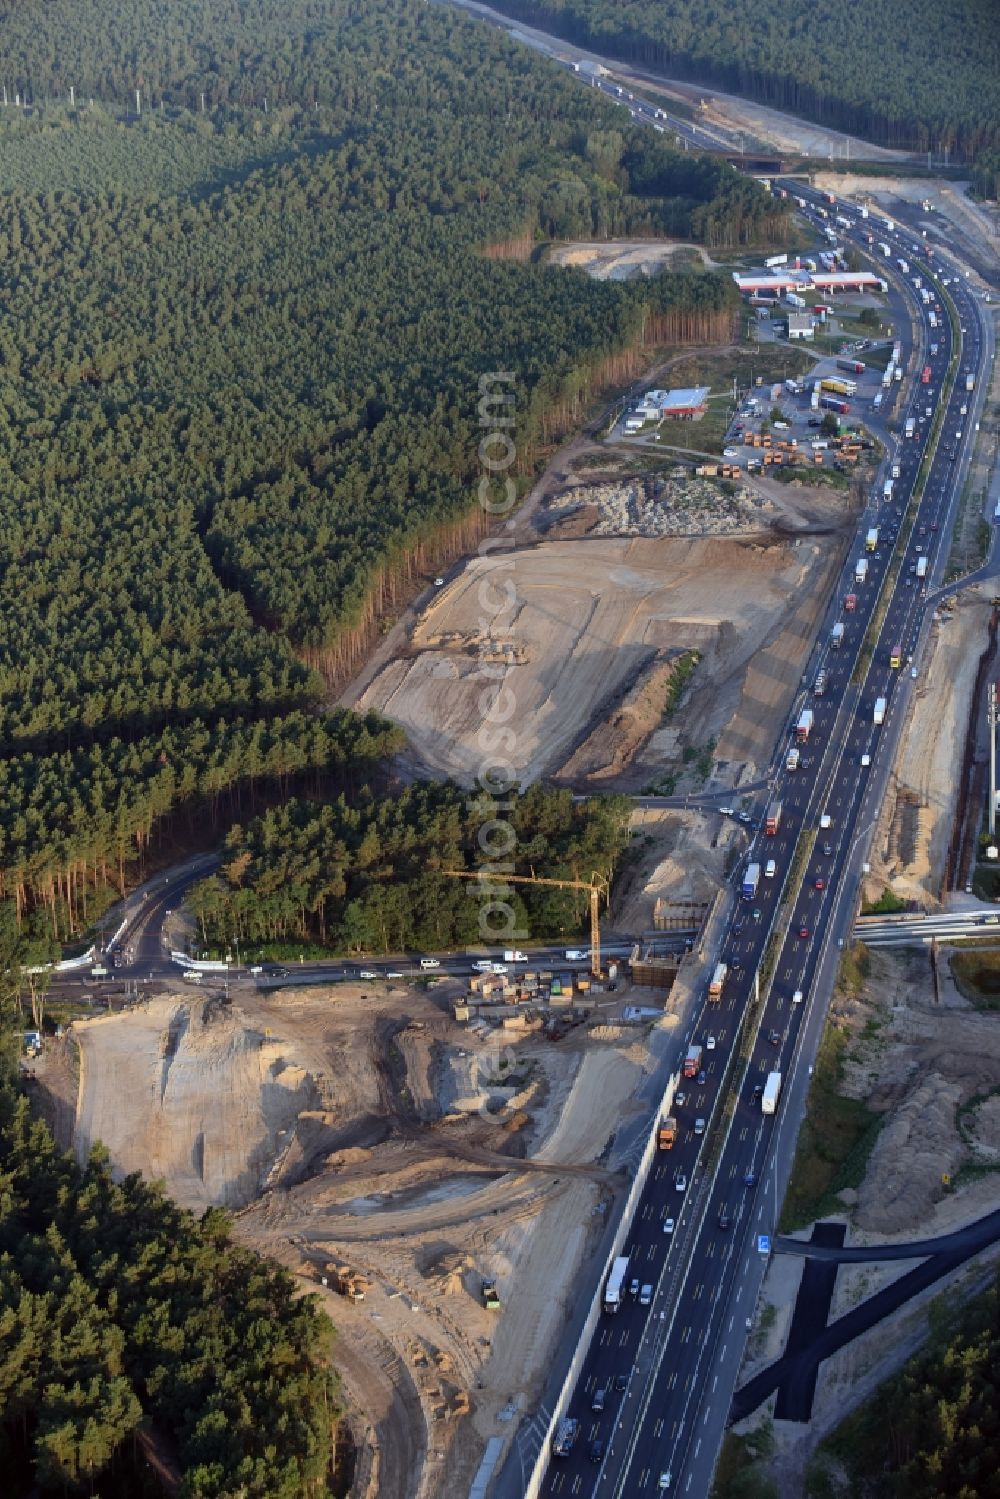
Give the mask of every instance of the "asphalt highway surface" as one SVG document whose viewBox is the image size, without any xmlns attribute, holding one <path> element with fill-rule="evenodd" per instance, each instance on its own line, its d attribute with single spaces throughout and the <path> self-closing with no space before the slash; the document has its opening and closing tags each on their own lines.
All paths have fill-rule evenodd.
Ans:
<svg viewBox="0 0 1000 1499">
<path fill-rule="evenodd" d="M 666 1490 L 706 1496 L 778 1210 L 777 1133 L 791 1088 L 802 1098 L 809 1053 L 799 1033 L 818 1039 L 837 950 L 849 935 L 857 877 L 913 684 L 920 675 L 923 637 L 972 446 L 988 350 L 978 308 L 963 276 L 945 270 L 956 312 L 955 339 L 942 292 L 914 231 L 838 204 L 853 226 L 841 237 L 877 259 L 867 237 L 888 242 L 893 256 L 882 272 L 906 287 L 909 314 L 920 328 L 899 426 L 912 414 L 916 436 L 891 438 L 889 457 L 876 482 L 773 764 L 770 785 L 753 810 L 750 848 L 735 877 L 739 888 L 751 861 L 761 867 L 756 889 L 743 900 L 734 888 L 731 918 L 718 956 L 730 969 L 720 1003 L 705 1002 L 677 1056 L 693 1041 L 705 1048 L 694 1080 L 679 1079 L 671 1110 L 680 1126 L 674 1149 L 658 1153 L 625 1240 L 630 1281 L 653 1287 L 648 1306 L 630 1292 L 619 1312 L 602 1313 L 565 1413 L 579 1421 L 579 1437 L 568 1456 L 551 1459 L 541 1492 L 550 1496 L 640 1496 Z M 931 431 L 940 416 L 940 433 L 916 517 L 908 510 Z M 815 719 L 795 770 L 785 768 L 796 720 L 807 706 Z M 777 1115 L 763 1114 L 759 1094 L 773 1071 L 782 1076 Z M 756 996 L 757 976 L 768 947 L 774 956 L 774 980 L 763 1004 Z M 768 837 L 760 828 L 771 801 L 782 803 L 778 832 Z M 791 182 L 787 190 L 806 199 L 818 231 L 820 195 Z M 928 307 L 911 290 L 914 274 L 935 293 Z M 883 501 L 883 482 L 898 463 L 891 502 Z M 878 526 L 876 550 L 865 552 L 866 532 Z M 949 393 L 941 390 L 953 356 L 957 364 Z M 802 880 L 787 881 L 798 849 Z M 840 646 L 831 644 L 832 625 L 845 625 Z M 927 318 L 936 301 L 939 326 L 932 332 Z M 916 576 L 921 557 L 928 558 L 926 580 Z M 826 680 L 821 696 L 814 691 L 821 668 Z M 867 561 L 866 577 L 857 578 L 857 561 Z M 796 1118 L 782 1134 L 794 1141 Z M 881 724 L 874 708 L 885 698 Z"/>
</svg>

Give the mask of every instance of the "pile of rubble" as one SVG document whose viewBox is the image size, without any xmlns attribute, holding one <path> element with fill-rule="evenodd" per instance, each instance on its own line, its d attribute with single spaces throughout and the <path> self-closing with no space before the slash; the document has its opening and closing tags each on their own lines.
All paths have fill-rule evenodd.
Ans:
<svg viewBox="0 0 1000 1499">
<path fill-rule="evenodd" d="M 723 487 L 713 481 L 696 477 L 668 478 L 653 475 L 615 482 L 605 481 L 573 486 L 553 497 L 547 507 L 549 513 L 567 515 L 584 507 L 597 512 L 597 522 L 587 530 L 589 535 L 658 537 L 673 536 L 731 535 L 760 529 L 764 513 L 774 509 L 773 503 L 744 484 Z"/>
</svg>

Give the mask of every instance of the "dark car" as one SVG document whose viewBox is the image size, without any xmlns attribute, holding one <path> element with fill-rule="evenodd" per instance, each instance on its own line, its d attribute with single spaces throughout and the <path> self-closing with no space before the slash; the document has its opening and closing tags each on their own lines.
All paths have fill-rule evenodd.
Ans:
<svg viewBox="0 0 1000 1499">
<path fill-rule="evenodd" d="M 763 1091 L 763 1086 L 759 1084 L 753 1087 L 750 1100 L 752 1105 L 756 1105 L 761 1099 Z"/>
<path fill-rule="evenodd" d="M 825 856 L 831 856 L 833 852 L 832 844 L 828 843 L 823 843 L 823 852 Z"/>
<path fill-rule="evenodd" d="M 718 1222 L 719 1230 L 729 1230 L 731 1223 L 731 1216 L 727 1207 L 723 1207 L 720 1211 Z"/>
<path fill-rule="evenodd" d="M 768 1039 L 769 1043 L 775 1046 L 781 1046 L 781 1034 L 776 1030 L 773 1029 L 768 1032 Z"/>
<path fill-rule="evenodd" d="M 628 1380 L 628 1373 L 621 1372 L 615 1375 L 614 1386 L 615 1391 L 619 1393 L 625 1392 Z"/>
<path fill-rule="evenodd" d="M 697 1084 L 704 1087 L 707 1083 L 707 1073 L 702 1069 L 697 1076 Z"/>
<path fill-rule="evenodd" d="M 589 1447 L 589 1460 L 593 1463 L 598 1463 L 602 1461 L 605 1453 L 606 1447 L 605 1439 L 599 1437 L 592 1440 Z"/>
<path fill-rule="evenodd" d="M 756 1181 L 756 1175 L 751 1169 L 745 1173 L 743 1180 L 746 1187 L 750 1188 L 754 1186 Z"/>
</svg>

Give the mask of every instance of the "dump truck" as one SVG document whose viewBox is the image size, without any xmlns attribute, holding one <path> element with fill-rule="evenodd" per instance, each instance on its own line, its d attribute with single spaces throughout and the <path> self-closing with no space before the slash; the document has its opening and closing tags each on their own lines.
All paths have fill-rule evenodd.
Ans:
<svg viewBox="0 0 1000 1499">
<path fill-rule="evenodd" d="M 761 1097 L 761 1104 L 762 1114 L 771 1115 L 775 1114 L 781 1090 L 782 1080 L 781 1073 L 776 1071 L 769 1074 Z"/>
<path fill-rule="evenodd" d="M 659 1150 L 668 1150 L 672 1148 L 675 1142 L 677 1133 L 677 1120 L 672 1117 L 663 1117 L 660 1122 L 657 1142 Z"/>
<path fill-rule="evenodd" d="M 798 718 L 795 729 L 796 739 L 799 744 L 808 743 L 814 720 L 812 709 L 803 709 Z"/>
<path fill-rule="evenodd" d="M 689 1078 L 696 1077 L 701 1066 L 702 1056 L 702 1046 L 693 1043 L 688 1049 L 683 1062 L 682 1071 L 684 1077 Z"/>
<path fill-rule="evenodd" d="M 495 1280 L 483 1278 L 481 1289 L 481 1294 L 483 1305 L 487 1310 L 499 1310 L 501 1305 Z"/>
<path fill-rule="evenodd" d="M 718 963 L 715 968 L 708 987 L 708 996 L 710 1000 L 716 1001 L 721 998 L 724 983 L 727 976 L 728 968 L 725 963 Z"/>
</svg>

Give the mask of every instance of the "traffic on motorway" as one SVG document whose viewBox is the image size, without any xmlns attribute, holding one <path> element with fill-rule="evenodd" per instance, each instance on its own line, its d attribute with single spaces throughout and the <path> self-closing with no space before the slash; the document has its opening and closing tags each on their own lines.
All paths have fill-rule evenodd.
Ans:
<svg viewBox="0 0 1000 1499">
<path fill-rule="evenodd" d="M 554 1495 L 641 1495 L 667 1489 L 706 1495 L 749 1324 L 754 1261 L 768 1253 L 779 1205 L 773 1144 L 807 1016 L 826 1005 L 815 979 L 829 947 L 848 931 L 840 889 L 855 875 L 871 826 L 859 826 L 898 733 L 907 700 L 920 678 L 921 632 L 944 561 L 956 500 L 974 439 L 974 412 L 985 352 L 978 310 L 962 277 L 936 270 L 912 231 L 878 216 L 878 237 L 891 248 L 891 275 L 904 289 L 920 328 L 909 398 L 899 417 L 903 435 L 892 441 L 773 762 L 770 784 L 752 812 L 747 853 L 736 874 L 730 919 L 711 996 L 706 995 L 678 1057 L 690 1057 L 668 1094 L 668 1147 L 658 1151 L 620 1251 L 620 1291 L 600 1317 L 555 1437 L 542 1492 Z M 847 238 L 867 254 L 870 228 L 851 205 L 840 204 Z M 910 505 L 934 423 L 939 435 L 916 515 Z M 822 199 L 797 183 L 788 189 L 806 198 L 806 216 L 820 228 Z M 762 997 L 757 984 L 766 950 L 773 958 L 773 983 Z M 914 295 L 913 275 L 934 290 L 930 301 Z M 956 376 L 949 393 L 941 389 L 954 355 Z M 954 305 L 957 341 L 946 308 L 946 293 Z"/>
</svg>

